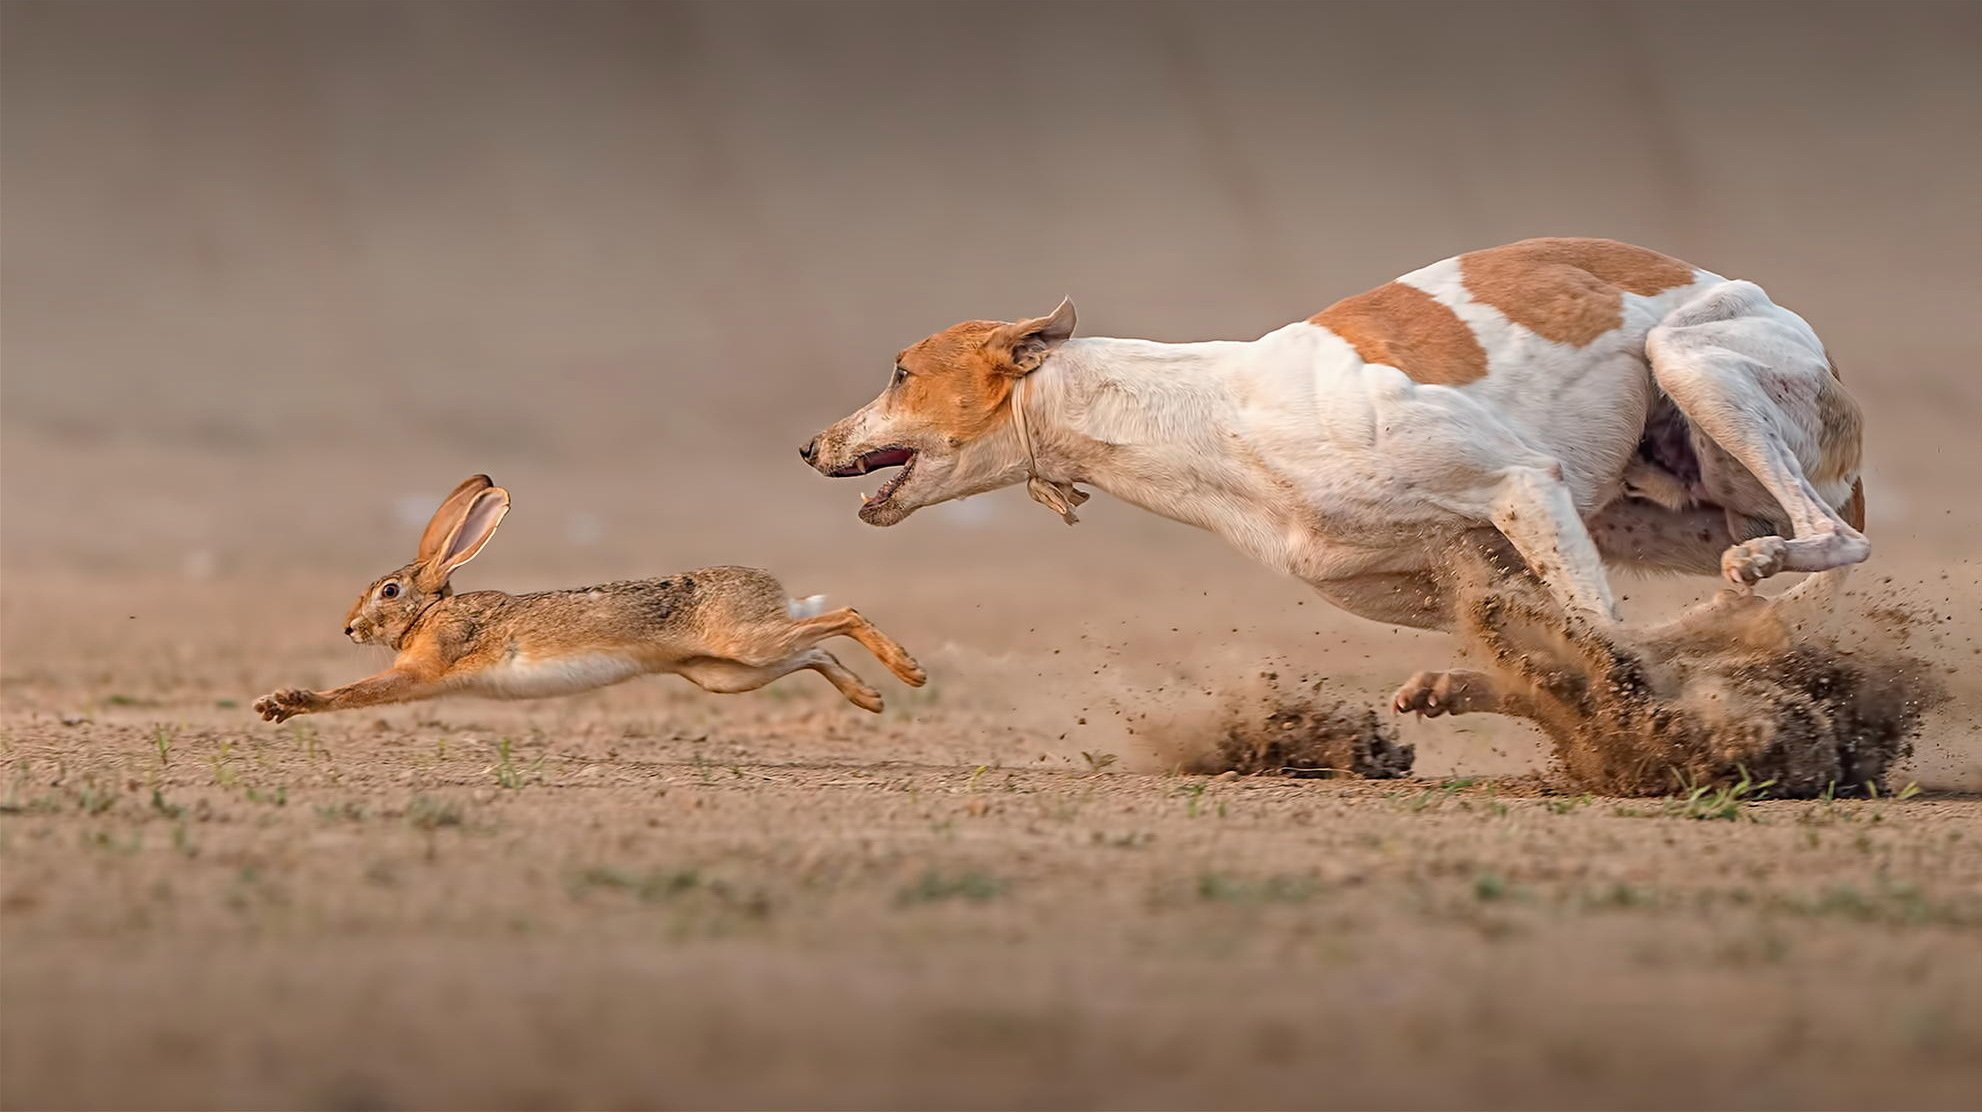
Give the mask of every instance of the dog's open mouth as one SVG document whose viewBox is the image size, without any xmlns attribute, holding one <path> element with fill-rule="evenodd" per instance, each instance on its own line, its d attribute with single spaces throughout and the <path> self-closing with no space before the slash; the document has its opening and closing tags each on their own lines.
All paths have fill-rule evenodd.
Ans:
<svg viewBox="0 0 1982 1112">
<path fill-rule="evenodd" d="M 862 511 L 868 511 L 883 505 L 894 495 L 913 473 L 917 455 L 913 450 L 899 446 L 879 449 L 866 453 L 849 465 L 830 472 L 831 477 L 850 477 L 866 475 L 878 470 L 894 467 L 901 468 L 870 495 L 863 492 Z"/>
</svg>

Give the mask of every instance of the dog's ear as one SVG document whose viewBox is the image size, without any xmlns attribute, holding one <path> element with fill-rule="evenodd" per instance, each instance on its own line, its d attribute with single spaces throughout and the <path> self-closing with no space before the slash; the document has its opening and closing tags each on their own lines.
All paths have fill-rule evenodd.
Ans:
<svg viewBox="0 0 1982 1112">
<path fill-rule="evenodd" d="M 1075 308 L 1070 298 L 1064 298 L 1058 307 L 1047 316 L 1001 326 L 986 339 L 985 346 L 997 365 L 1007 373 L 1019 376 L 1028 374 L 1037 369 L 1053 349 L 1073 335 L 1076 322 Z"/>
</svg>

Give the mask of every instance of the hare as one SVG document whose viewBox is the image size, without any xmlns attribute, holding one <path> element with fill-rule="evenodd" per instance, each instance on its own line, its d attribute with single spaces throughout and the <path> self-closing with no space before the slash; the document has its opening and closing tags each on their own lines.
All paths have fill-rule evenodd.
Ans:
<svg viewBox="0 0 1982 1112">
<path fill-rule="evenodd" d="M 390 669 L 326 692 L 283 688 L 256 700 L 253 710 L 274 723 L 302 714 L 422 700 L 451 692 L 502 698 L 537 698 L 590 690 L 649 673 L 675 673 L 713 693 L 751 691 L 800 668 L 818 671 L 855 706 L 879 713 L 884 699 L 818 643 L 839 634 L 856 639 L 905 684 L 921 687 L 927 676 L 905 649 L 852 609 L 823 610 L 821 596 L 793 601 L 774 577 L 758 569 L 730 566 L 704 568 L 677 576 L 515 596 L 490 590 L 455 595 L 448 584 L 451 574 L 478 554 L 509 510 L 509 494 L 483 474 L 465 480 L 445 499 L 425 528 L 414 561 L 372 582 L 350 610 L 344 632 L 356 643 L 382 643 L 397 652 Z"/>
</svg>

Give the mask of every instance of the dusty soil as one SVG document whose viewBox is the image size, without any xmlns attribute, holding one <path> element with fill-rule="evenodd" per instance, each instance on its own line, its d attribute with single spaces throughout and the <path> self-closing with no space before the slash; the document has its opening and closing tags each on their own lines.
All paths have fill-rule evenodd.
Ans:
<svg viewBox="0 0 1982 1112">
<path fill-rule="evenodd" d="M 1982 803 L 1968 790 L 1980 750 L 1947 718 L 1893 779 L 1907 797 L 1813 802 L 1601 798 L 1564 788 L 1531 729 L 1490 721 L 1377 723 L 1419 749 L 1417 776 L 1387 782 L 1176 772 L 1233 736 L 1234 689 L 1259 691 L 1250 721 L 1326 738 L 1369 729 L 1366 711 L 1423 648 L 1400 654 L 1379 629 L 1332 647 L 1334 712 L 1236 666 L 1244 647 L 1281 660 L 1273 628 L 1244 626 L 1202 670 L 1243 677 L 1222 689 L 1160 662 L 1140 621 L 999 656 L 914 634 L 945 615 L 880 599 L 866 609 L 920 649 L 937 680 L 870 718 L 803 675 L 751 696 L 717 698 L 665 679 L 542 703 L 446 702 L 266 727 L 244 709 L 262 685 L 356 675 L 369 661 L 312 624 L 222 608 L 232 585 L 95 585 L 79 613 L 70 577 L 9 579 L 6 630 L 41 652 L 8 656 L 1 781 L 1 1100 L 7 1107 L 1140 1106 L 1963 1106 L 1982 1085 Z M 332 605 L 344 586 L 329 580 L 282 587 Z"/>
<path fill-rule="evenodd" d="M 6 4 L 0 50 L 5 236 L 0 302 L 0 1106 L 59 1107 L 1973 1107 L 1982 1088 L 1982 531 L 1975 122 L 1982 110 L 1979 5 L 1719 5 L 1709 21 L 1672 5 L 1144 5 L 674 4 Z M 1451 638 L 1359 622 L 1202 535 L 1097 496 L 1071 531 L 1013 490 L 927 511 L 885 532 L 854 521 L 856 490 L 802 468 L 793 449 L 879 389 L 899 348 L 954 320 L 1043 312 L 1071 293 L 1086 333 L 1174 340 L 1254 336 L 1453 252 L 1540 234 L 1616 235 L 1764 285 L 1818 327 L 1864 408 L 1872 562 L 1853 591 L 1908 615 L 1909 643 L 1950 689 L 1874 799 L 1752 802 L 1752 791 L 1620 800 L 1564 786 L 1555 746 L 1587 726 L 1572 705 L 1557 740 L 1521 721 L 1369 718 L 1407 676 L 1463 662 Z M 808 674 L 732 699 L 659 678 L 542 704 L 448 702 L 267 726 L 246 709 L 271 688 L 352 680 L 380 664 L 338 636 L 354 592 L 403 560 L 440 495 L 476 471 L 510 488 L 516 509 L 457 586 L 527 591 L 744 563 L 861 609 L 917 653 L 933 682 L 911 693 L 858 660 L 891 705 L 867 717 Z M 1714 584 L 1618 580 L 1634 622 L 1667 618 Z M 1651 657 L 1667 695 L 1727 666 Z M 1191 774 L 1221 748 L 1269 775 Z M 960 78 L 1001 32 L 994 78 Z M 1407 772 L 1397 780 L 1325 779 L 1323 768 Z"/>
</svg>

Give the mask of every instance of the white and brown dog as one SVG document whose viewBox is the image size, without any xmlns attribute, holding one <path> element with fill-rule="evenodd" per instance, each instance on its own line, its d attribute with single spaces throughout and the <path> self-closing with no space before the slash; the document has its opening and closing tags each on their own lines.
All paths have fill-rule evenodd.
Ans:
<svg viewBox="0 0 1982 1112">
<path fill-rule="evenodd" d="M 1251 341 L 1180 343 L 1075 337 L 1072 303 L 1030 322 L 961 322 L 902 351 L 882 394 L 801 449 L 807 463 L 835 478 L 900 467 L 859 509 L 862 521 L 889 526 L 927 505 L 1019 483 L 1071 522 L 1085 482 L 1155 513 L 1214 531 L 1258 560 L 1300 578 L 1338 606 L 1372 620 L 1424 628 L 1447 627 L 1452 610 L 1439 573 L 1455 541 L 1496 529 L 1561 602 L 1607 624 L 1618 617 L 1604 562 L 1725 576 L 1743 590 L 1778 572 L 1838 570 L 1865 559 L 1859 413 L 1813 329 L 1750 282 L 1728 280 L 1651 250 L 1602 239 L 1546 238 L 1450 257 Z M 1499 708 L 1469 673 L 1425 673 L 1398 691 L 1395 708 L 1435 714 Z"/>
</svg>

